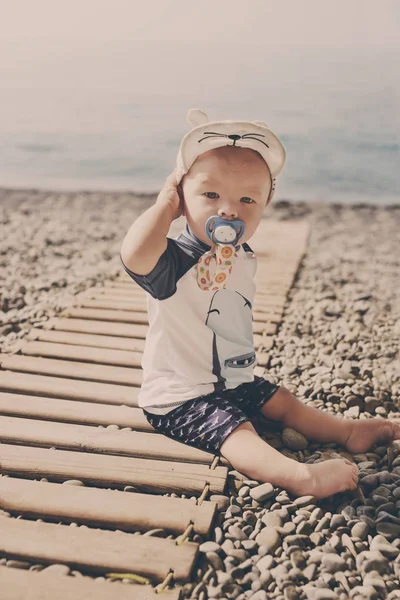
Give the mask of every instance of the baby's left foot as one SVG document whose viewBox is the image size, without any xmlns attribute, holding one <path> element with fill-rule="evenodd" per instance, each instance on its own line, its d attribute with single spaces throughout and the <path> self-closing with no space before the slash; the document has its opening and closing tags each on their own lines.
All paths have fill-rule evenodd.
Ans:
<svg viewBox="0 0 400 600">
<path fill-rule="evenodd" d="M 400 438 L 400 425 L 389 420 L 377 419 L 369 419 L 367 420 L 354 420 L 350 426 L 350 433 L 345 444 L 346 447 L 352 454 L 363 453 L 369 450 L 371 446 L 380 441 L 389 444 L 393 441 Z"/>
</svg>

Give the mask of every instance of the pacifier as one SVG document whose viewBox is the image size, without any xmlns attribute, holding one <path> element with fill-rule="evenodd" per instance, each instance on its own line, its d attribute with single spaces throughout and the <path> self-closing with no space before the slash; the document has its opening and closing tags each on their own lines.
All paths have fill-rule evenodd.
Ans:
<svg viewBox="0 0 400 600">
<path fill-rule="evenodd" d="M 205 225 L 205 230 L 208 237 L 214 244 L 230 244 L 236 246 L 244 233 L 245 225 L 243 221 L 239 219 L 231 220 L 227 220 L 217 216 L 210 216 Z"/>
</svg>

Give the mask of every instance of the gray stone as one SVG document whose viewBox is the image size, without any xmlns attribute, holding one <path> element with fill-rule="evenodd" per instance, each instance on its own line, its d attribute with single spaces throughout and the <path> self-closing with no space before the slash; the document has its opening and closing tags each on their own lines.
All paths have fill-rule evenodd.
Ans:
<svg viewBox="0 0 400 600">
<path fill-rule="evenodd" d="M 347 569 L 347 564 L 345 560 L 340 556 L 336 554 L 330 553 L 326 554 L 324 553 L 322 557 L 322 564 L 328 573 L 335 573 L 338 571 L 343 571 Z"/>
<path fill-rule="evenodd" d="M 311 495 L 306 495 L 308 496 L 303 496 L 299 497 L 294 500 L 294 504 L 298 507 L 304 507 L 310 505 L 315 505 L 317 501 L 315 497 Z"/>
<path fill-rule="evenodd" d="M 59 575 L 69 575 L 70 571 L 70 569 L 67 565 L 61 564 L 53 564 L 43 569 L 43 572 L 49 573 L 53 573 Z"/>
<path fill-rule="evenodd" d="M 361 540 L 365 540 L 368 534 L 369 530 L 369 528 L 367 524 L 363 522 L 359 522 L 354 525 L 351 530 L 351 534 L 352 536 Z"/>
<path fill-rule="evenodd" d="M 260 503 L 272 497 L 275 493 L 274 488 L 271 483 L 264 483 L 260 485 L 251 489 L 250 494 L 251 498 L 255 500 Z"/>
<path fill-rule="evenodd" d="M 291 428 L 284 428 L 281 436 L 283 442 L 287 448 L 297 451 L 306 449 L 308 445 L 308 439 L 300 433 L 295 430 Z"/>
<path fill-rule="evenodd" d="M 222 549 L 220 545 L 217 543 L 213 541 L 207 541 L 199 545 L 199 551 L 204 553 L 211 552 L 215 552 L 219 553 Z"/>
<path fill-rule="evenodd" d="M 281 538 L 279 534 L 275 528 L 266 527 L 257 535 L 256 540 L 257 544 L 265 546 L 271 554 L 278 548 L 281 543 Z"/>
<path fill-rule="evenodd" d="M 383 555 L 380 551 L 364 551 L 357 555 L 356 562 L 357 569 L 366 573 L 373 570 L 378 572 L 379 574 L 383 574 L 387 572 L 389 564 L 387 559 Z"/>
<path fill-rule="evenodd" d="M 281 516 L 278 513 L 278 511 L 274 511 L 270 512 L 266 512 L 264 516 L 263 516 L 261 520 L 266 526 L 273 527 L 281 527 L 283 523 Z"/>
<path fill-rule="evenodd" d="M 218 507 L 218 510 L 223 511 L 225 511 L 229 506 L 229 497 L 224 495 L 221 495 L 215 494 L 210 496 L 209 500 L 216 503 Z"/>
</svg>

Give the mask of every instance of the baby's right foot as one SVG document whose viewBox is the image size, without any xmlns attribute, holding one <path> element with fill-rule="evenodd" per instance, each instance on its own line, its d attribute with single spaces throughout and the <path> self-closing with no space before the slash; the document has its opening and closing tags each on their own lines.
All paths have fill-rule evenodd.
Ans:
<svg viewBox="0 0 400 600">
<path fill-rule="evenodd" d="M 302 463 L 297 464 L 294 476 L 282 486 L 290 492 L 298 496 L 311 495 L 318 499 L 324 498 L 339 492 L 356 489 L 358 484 L 358 470 L 355 464 L 346 459 L 331 459 L 326 461 L 310 465 Z"/>
</svg>

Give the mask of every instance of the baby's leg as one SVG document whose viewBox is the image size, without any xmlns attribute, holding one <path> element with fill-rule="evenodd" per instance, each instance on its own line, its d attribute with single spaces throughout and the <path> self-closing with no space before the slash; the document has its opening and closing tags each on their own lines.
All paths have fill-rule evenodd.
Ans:
<svg viewBox="0 0 400 600">
<path fill-rule="evenodd" d="M 298 496 L 307 495 L 312 495 L 318 498 L 323 498 L 341 491 L 356 489 L 358 480 L 357 469 L 351 462 L 345 459 L 334 459 L 312 465 L 300 463 L 283 455 L 262 440 L 253 426 L 249 421 L 238 426 L 223 442 L 220 449 L 221 454 L 228 460 L 233 467 L 250 478 L 263 482 L 268 482 L 275 486 L 281 487 Z"/>
<path fill-rule="evenodd" d="M 290 427 L 301 433 L 311 440 L 322 442 L 335 442 L 345 447 L 352 453 L 359 453 L 367 451 L 372 445 L 380 441 L 389 443 L 395 439 L 400 439 L 400 426 L 388 420 L 379 419 L 357 420 L 340 418 L 306 405 L 300 401 L 286 388 L 281 386 L 263 406 L 261 410 L 262 415 L 268 419 L 281 421 L 286 427 Z"/>
</svg>

